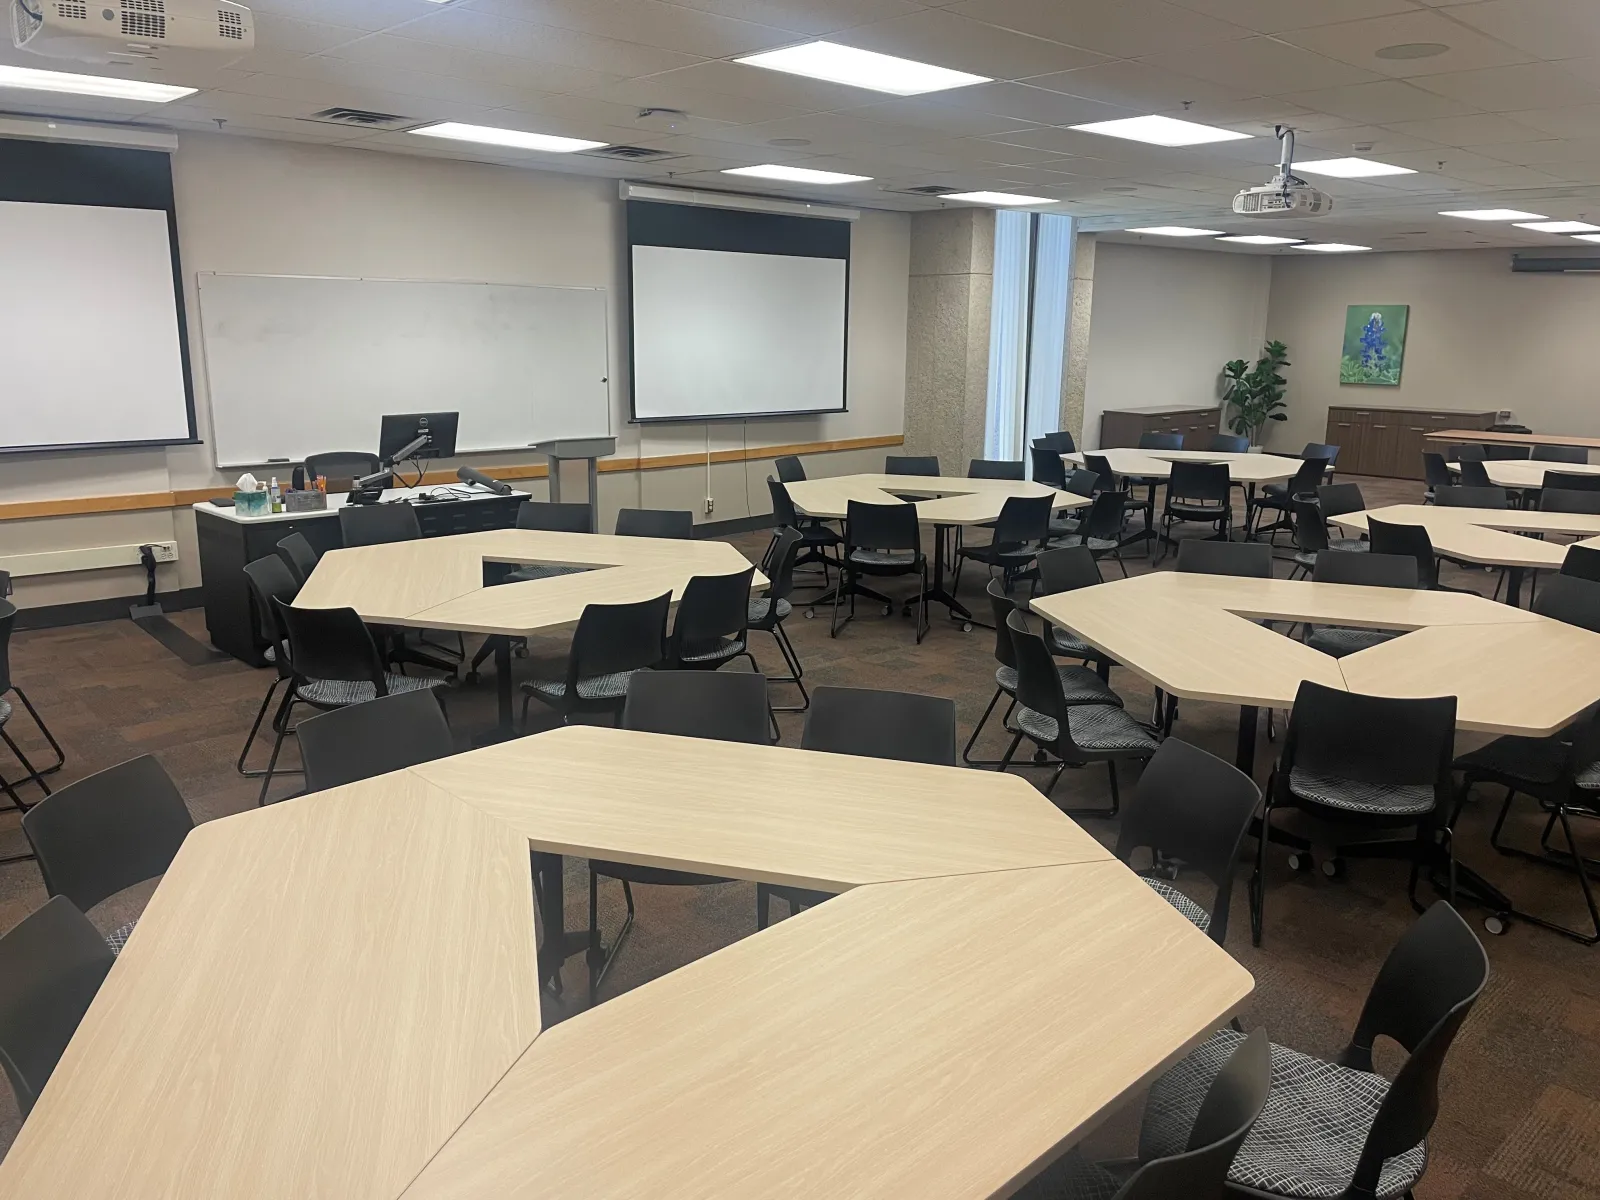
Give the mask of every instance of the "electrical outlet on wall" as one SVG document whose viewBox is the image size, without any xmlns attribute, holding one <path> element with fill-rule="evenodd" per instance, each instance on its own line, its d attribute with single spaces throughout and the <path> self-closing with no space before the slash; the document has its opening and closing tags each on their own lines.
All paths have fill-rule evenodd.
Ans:
<svg viewBox="0 0 1600 1200">
<path fill-rule="evenodd" d="M 151 543 L 155 561 L 159 563 L 169 563 L 176 562 L 178 558 L 176 543 L 172 542 Z"/>
<path fill-rule="evenodd" d="M 706 515 L 711 515 L 714 511 L 715 500 L 709 496 L 705 498 L 705 506 L 704 510 Z"/>
</svg>

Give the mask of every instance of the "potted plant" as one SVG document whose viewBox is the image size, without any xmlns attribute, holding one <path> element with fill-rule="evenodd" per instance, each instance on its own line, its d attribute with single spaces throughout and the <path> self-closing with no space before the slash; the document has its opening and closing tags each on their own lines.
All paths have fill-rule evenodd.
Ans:
<svg viewBox="0 0 1600 1200">
<path fill-rule="evenodd" d="M 1280 373 L 1280 369 L 1290 365 L 1285 342 L 1273 340 L 1266 343 L 1259 358 L 1252 368 L 1244 359 L 1229 361 L 1223 368 L 1225 383 L 1223 398 L 1225 407 L 1229 412 L 1228 423 L 1233 432 L 1249 437 L 1253 449 L 1258 446 L 1267 421 L 1286 421 L 1284 393 L 1288 382 Z"/>
</svg>

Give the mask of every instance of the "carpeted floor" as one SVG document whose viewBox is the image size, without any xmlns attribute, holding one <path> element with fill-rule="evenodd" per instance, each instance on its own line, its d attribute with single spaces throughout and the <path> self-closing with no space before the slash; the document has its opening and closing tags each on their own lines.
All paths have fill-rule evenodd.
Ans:
<svg viewBox="0 0 1600 1200">
<path fill-rule="evenodd" d="M 1516 925 L 1504 938 L 1483 937 L 1493 963 L 1492 980 L 1447 1064 L 1430 1168 L 1417 1193 L 1419 1200 L 1572 1200 L 1600 1195 L 1600 953 L 1530 927 Z M 257 783 L 236 776 L 232 764 L 270 676 L 232 661 L 190 668 L 127 620 L 16 635 L 13 671 L 69 752 L 61 783 L 142 753 L 154 753 L 177 781 L 197 820 L 214 819 L 254 804 Z M 1357 861 L 1337 881 L 1290 873 L 1281 850 L 1269 856 L 1268 924 L 1264 946 L 1252 949 L 1241 870 L 1227 946 L 1255 977 L 1257 988 L 1242 1017 L 1247 1027 L 1265 1025 L 1275 1040 L 1330 1057 L 1345 1043 L 1382 955 L 1413 919 L 1404 895 L 1405 864 Z M 799 608 L 788 623 L 810 682 L 913 690 L 956 698 L 963 741 L 993 692 L 992 632 L 964 632 L 938 616 L 924 644 L 914 645 L 911 622 L 861 606 L 857 620 L 831 640 L 823 611 L 810 621 Z M 606 995 L 638 985 L 755 931 L 754 888 L 738 883 L 700 889 L 640 888 L 637 924 L 607 986 Z M 1573 877 L 1501 858 L 1486 844 L 1487 816 L 1499 799 L 1487 795 L 1471 806 L 1458 836 L 1462 860 L 1480 867 L 1526 905 L 1577 921 L 1581 908 Z M 1184 701 L 1175 734 L 1232 761 L 1237 710 Z M 9 928 L 46 898 L 33 863 L 0 866 L 0 928 Z M 494 719 L 491 681 L 455 693 L 450 711 L 462 748 Z M 1065 773 L 1055 796 L 1065 806 L 1106 802 L 1105 772 L 1095 769 Z M 1090 1150 L 1130 1154 L 1137 1101 L 1090 1139 Z M 148 885 L 105 903 L 91 915 L 106 929 L 138 913 Z M 1418 499 L 1419 484 L 1361 479 L 1370 506 Z M 1117 670 L 1111 680 L 1135 714 L 1149 712 L 1151 689 L 1129 671 Z M 565 654 L 560 638 L 537 639 L 514 668 L 520 676 Z M 586 921 L 583 863 L 569 862 L 569 928 Z M 8 1088 L 0 1098 L 0 1148 L 10 1144 L 18 1119 Z M 23 845 L 13 813 L 0 813 L 0 856 Z M 1448 583 L 1492 591 L 1493 576 L 1446 567 Z M 582 959 L 568 964 L 566 996 L 576 1006 L 584 992 Z M 782 668 L 769 638 L 756 634 L 755 654 L 774 674 Z M 979 608 L 982 579 L 969 569 L 961 592 L 970 607 Z M 797 743 L 803 717 L 780 716 L 785 744 Z M 1264 782 L 1274 748 L 1262 737 L 1255 774 Z M 606 928 L 615 928 L 621 901 L 606 884 Z M 998 758 L 1005 741 L 987 732 L 976 753 Z M 733 539 L 753 559 L 761 552 L 764 534 Z M 30 752 L 38 743 L 21 715 L 11 725 Z M 190 633 L 205 636 L 200 612 L 175 618 Z M 1108 844 L 1115 838 L 1113 821 L 1084 822 Z M 292 779 L 274 788 L 275 797 L 291 794 Z M 886 589 L 896 596 L 910 587 L 892 580 Z M 571 1014 L 552 1000 L 550 1019 Z M 1482 740 L 1463 734 L 1460 749 Z M 1520 831 L 1538 835 L 1532 819 Z"/>
</svg>

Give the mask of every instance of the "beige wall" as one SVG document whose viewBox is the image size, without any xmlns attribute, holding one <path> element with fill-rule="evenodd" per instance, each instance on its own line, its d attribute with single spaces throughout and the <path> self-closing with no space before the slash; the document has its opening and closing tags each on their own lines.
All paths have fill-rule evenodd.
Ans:
<svg viewBox="0 0 1600 1200">
<path fill-rule="evenodd" d="M 621 456 L 662 456 L 901 434 L 904 421 L 910 220 L 905 214 L 866 211 L 852 229 L 847 412 L 800 418 L 645 427 L 628 425 L 623 212 L 614 181 L 459 162 L 225 136 L 185 135 L 173 163 L 200 436 L 206 440 L 210 423 L 194 279 L 204 271 L 463 280 L 606 287 L 611 291 L 613 427 Z M 218 486 L 238 473 L 218 473 L 209 444 L 164 449 L 46 455 L 5 460 L 0 503 Z M 699 519 L 724 520 L 770 511 L 764 482 L 770 461 L 606 474 L 601 479 L 602 523 L 626 505 L 691 508 Z M 159 571 L 162 591 L 199 584 L 192 515 L 185 511 L 153 511 L 0 522 L 0 554 L 177 539 L 180 561 Z M 142 573 L 131 568 L 18 579 L 17 600 L 27 606 L 130 595 L 142 590 Z M 881 469 L 882 450 L 820 456 L 813 473 Z M 475 456 L 478 464 L 518 462 L 514 454 Z M 707 494 L 716 501 L 713 517 L 702 514 Z"/>
<path fill-rule="evenodd" d="M 1099 240 L 1095 248 L 1087 373 L 1084 390 L 1082 434 L 1086 447 L 1099 446 L 1100 414 L 1107 409 L 1178 404 L 1201 406 L 1219 403 L 1222 364 L 1234 358 L 1254 358 L 1259 352 L 1266 329 L 1272 261 L 1265 256 L 1116 243 Z"/>
<path fill-rule="evenodd" d="M 1600 405 L 1595 400 L 1600 371 L 1600 341 L 1594 334 L 1600 318 L 1600 281 L 1591 275 L 1511 274 L 1509 251 L 1503 249 L 1276 258 L 1267 333 L 1287 342 L 1294 365 L 1289 371 L 1291 420 L 1279 429 L 1277 445 L 1298 447 L 1308 440 L 1323 441 L 1328 406 L 1354 404 L 1491 411 L 1509 408 L 1517 421 L 1539 431 L 1600 436 Z M 1338 374 L 1347 305 L 1410 304 L 1406 353 L 1398 388 L 1339 385 Z"/>
</svg>

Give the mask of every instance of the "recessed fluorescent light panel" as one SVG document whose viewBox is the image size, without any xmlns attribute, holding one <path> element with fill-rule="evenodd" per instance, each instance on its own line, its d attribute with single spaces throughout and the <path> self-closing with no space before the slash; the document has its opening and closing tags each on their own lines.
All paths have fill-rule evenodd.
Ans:
<svg viewBox="0 0 1600 1200">
<path fill-rule="evenodd" d="M 1582 240 L 1588 242 L 1600 242 L 1600 233 L 1595 234 L 1582 234 L 1574 235 L 1574 240 Z"/>
<path fill-rule="evenodd" d="M 1158 115 L 1148 115 L 1070 126 L 1074 130 L 1137 141 L 1167 147 L 1181 147 L 1226 141 L 1248 139 L 1252 135 Z"/>
<path fill-rule="evenodd" d="M 792 182 L 829 185 L 869 181 L 872 177 L 807 168 L 775 164 L 760 164 L 746 167 L 727 169 L 720 173 Z"/>
<path fill-rule="evenodd" d="M 908 96 L 989 82 L 990 78 L 824 41 L 815 42 L 751 55 L 734 60 L 740 63 L 901 96 Z"/>
<path fill-rule="evenodd" d="M 1300 243 L 1304 239 L 1269 235 L 1230 235 L 1216 238 L 1220 241 L 1254 245 L 1288 245 Z"/>
<path fill-rule="evenodd" d="M 1124 232 L 1170 237 L 1217 237 L 1223 232 L 1208 229 L 1174 226 L 1161 226 L 1129 229 Z"/>
<path fill-rule="evenodd" d="M 1341 178 L 1359 178 L 1411 174 L 1418 173 L 1412 169 L 1356 157 L 1347 157 L 1334 159 L 1294 162 L 1293 167 L 1294 172 Z"/>
<path fill-rule="evenodd" d="M 1003 206 L 1053 204 L 1059 202 L 1054 199 L 987 191 L 967 192 L 942 194 L 939 199 L 953 200 L 983 205 Z"/>
<path fill-rule="evenodd" d="M 1581 221 L 1571 220 L 1558 220 L 1539 222 L 1517 222 L 1517 227 L 1542 232 L 1558 234 L 1600 233 L 1600 226 Z"/>
<path fill-rule="evenodd" d="M 453 122 L 444 122 L 408 131 L 415 135 L 509 147 L 518 149 L 556 153 L 569 153 L 602 147 L 608 143 L 518 130 L 482 126 Z"/>
<path fill-rule="evenodd" d="M 72 73 L 67 73 L 12 66 L 0 65 L 0 87 L 90 96 L 94 97 L 158 103 L 165 103 L 196 93 L 196 88 Z"/>
<path fill-rule="evenodd" d="M 1303 243 L 1296 246 L 1297 249 L 1331 253 L 1358 252 L 1370 251 L 1371 247 L 1351 244 L 1331 243 Z"/>
<path fill-rule="evenodd" d="M 1481 210 L 1464 210 L 1442 211 L 1438 215 L 1476 221 L 1541 221 L 1547 219 L 1541 214 L 1535 214 L 1512 209 L 1485 209 Z"/>
</svg>

